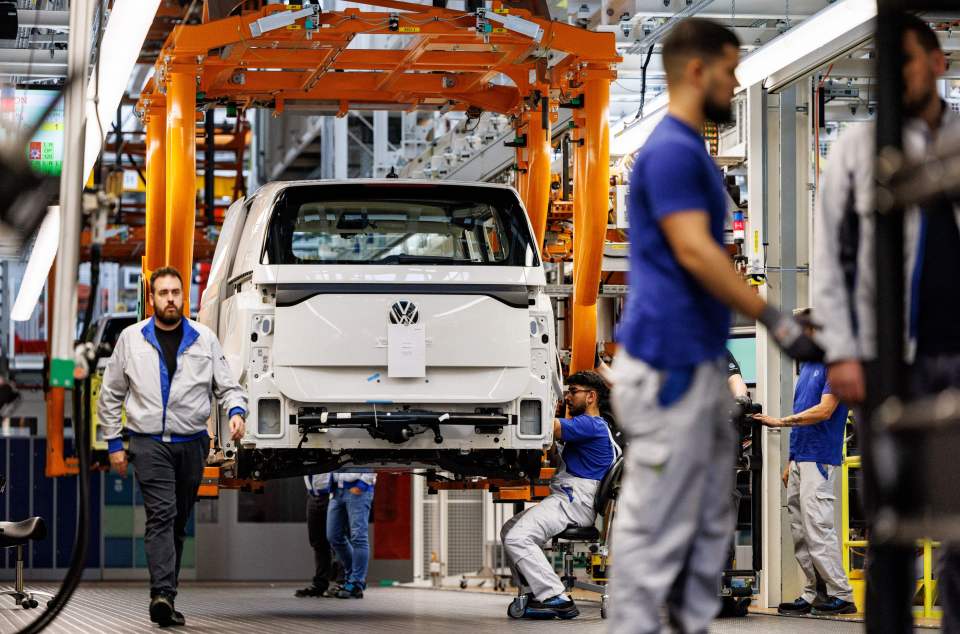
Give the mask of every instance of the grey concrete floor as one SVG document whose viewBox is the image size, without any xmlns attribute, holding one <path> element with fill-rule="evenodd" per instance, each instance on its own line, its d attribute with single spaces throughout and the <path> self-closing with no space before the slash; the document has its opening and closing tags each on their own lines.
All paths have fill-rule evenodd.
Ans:
<svg viewBox="0 0 960 634">
<path fill-rule="evenodd" d="M 510 597 L 500 594 L 405 588 L 371 588 L 363 600 L 299 599 L 293 597 L 294 584 L 228 584 L 195 583 L 183 585 L 176 607 L 186 615 L 188 631 L 233 634 L 273 632 L 294 633 L 338 633 L 395 632 L 433 634 L 477 634 L 509 631 L 510 633 L 567 631 L 582 634 L 605 633 L 607 624 L 600 617 L 598 603 L 580 602 L 581 616 L 571 621 L 519 621 L 507 619 L 506 608 Z M 113 634 L 156 631 L 147 614 L 148 592 L 144 584 L 116 583 L 86 583 L 81 586 L 60 617 L 47 631 L 53 633 L 91 632 Z M 855 622 L 818 619 L 801 619 L 752 614 L 742 619 L 717 621 L 711 629 L 712 633 L 851 633 L 863 631 L 862 625 Z M 17 631 L 40 613 L 40 609 L 26 611 L 14 606 L 8 599 L 0 596 L 0 634 Z M 44 584 L 35 589 L 51 589 Z"/>
</svg>

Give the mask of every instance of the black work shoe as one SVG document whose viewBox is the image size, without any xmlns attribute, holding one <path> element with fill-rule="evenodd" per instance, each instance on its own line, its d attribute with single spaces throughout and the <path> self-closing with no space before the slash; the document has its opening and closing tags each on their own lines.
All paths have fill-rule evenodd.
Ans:
<svg viewBox="0 0 960 634">
<path fill-rule="evenodd" d="M 779 613 L 777 614 L 794 616 L 801 615 L 805 615 L 810 613 L 812 608 L 811 604 L 801 597 L 792 602 L 779 604 L 777 611 Z"/>
<path fill-rule="evenodd" d="M 172 598 L 164 594 L 158 594 L 152 597 L 149 610 L 151 621 L 164 626 L 171 623 L 175 613 L 174 603 Z"/>
<path fill-rule="evenodd" d="M 342 599 L 363 599 L 363 589 L 360 585 L 349 582 L 341 587 L 335 597 Z"/>
<path fill-rule="evenodd" d="M 827 616 L 849 614 L 855 614 L 857 611 L 856 605 L 852 602 L 846 601 L 836 597 L 831 597 L 823 602 L 816 602 L 812 607 L 812 614 L 816 616 Z"/>
<path fill-rule="evenodd" d="M 164 623 L 160 623 L 160 628 L 180 626 L 185 626 L 186 623 L 184 615 L 178 611 L 174 610 L 173 614 L 168 621 Z"/>
<path fill-rule="evenodd" d="M 579 615 L 579 611 L 573 600 L 562 595 L 558 595 L 542 601 L 532 601 L 528 603 L 524 616 L 527 618 L 539 619 L 556 617 L 565 620 L 574 618 Z"/>
<path fill-rule="evenodd" d="M 322 588 L 315 585 L 312 585 L 305 588 L 299 589 L 295 591 L 295 597 L 303 598 L 328 597 L 326 586 Z"/>
</svg>

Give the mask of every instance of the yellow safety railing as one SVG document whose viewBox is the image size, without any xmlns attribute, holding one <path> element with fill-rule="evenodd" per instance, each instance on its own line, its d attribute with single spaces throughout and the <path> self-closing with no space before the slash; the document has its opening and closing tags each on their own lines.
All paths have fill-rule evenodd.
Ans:
<svg viewBox="0 0 960 634">
<path fill-rule="evenodd" d="M 864 612 L 866 579 L 862 568 L 851 569 L 851 550 L 858 548 L 862 549 L 868 546 L 868 540 L 855 540 L 850 538 L 850 470 L 862 468 L 860 455 L 848 456 L 845 442 L 843 452 L 844 456 L 841 473 L 841 511 L 842 561 L 844 569 L 853 588 L 855 601 L 859 612 Z M 923 591 L 923 607 L 918 611 L 923 618 L 940 618 L 943 612 L 934 605 L 937 583 L 933 576 L 934 563 L 933 558 L 933 550 L 939 547 L 941 543 L 928 539 L 918 540 L 918 545 L 923 551 L 923 567 L 921 580 L 917 581 L 916 592 Z M 852 413 L 847 422 L 852 423 Z"/>
</svg>

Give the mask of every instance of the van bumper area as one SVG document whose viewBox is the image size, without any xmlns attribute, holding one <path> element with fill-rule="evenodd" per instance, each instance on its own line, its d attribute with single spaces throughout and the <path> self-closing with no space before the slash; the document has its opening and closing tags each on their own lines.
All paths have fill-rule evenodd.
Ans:
<svg viewBox="0 0 960 634">
<path fill-rule="evenodd" d="M 385 469 L 394 468 L 399 471 L 417 468 L 433 469 L 452 472 L 461 476 L 512 479 L 534 479 L 539 473 L 543 452 L 539 449 L 480 449 L 466 452 L 455 450 L 354 449 L 338 452 L 322 449 L 275 449 L 239 448 L 236 457 L 236 477 L 242 479 L 266 480 L 299 476 L 332 471 L 350 465 Z"/>
</svg>

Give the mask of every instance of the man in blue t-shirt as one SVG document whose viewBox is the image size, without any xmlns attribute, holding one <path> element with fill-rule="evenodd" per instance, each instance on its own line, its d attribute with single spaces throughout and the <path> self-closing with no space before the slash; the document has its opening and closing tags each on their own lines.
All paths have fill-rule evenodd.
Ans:
<svg viewBox="0 0 960 634">
<path fill-rule="evenodd" d="M 740 45 L 735 33 L 709 20 L 691 18 L 680 21 L 663 41 L 662 55 L 670 96 L 668 112 L 638 152 L 630 178 L 628 206 L 630 242 L 629 293 L 618 335 L 622 348 L 615 365 L 614 412 L 630 443 L 613 542 L 617 551 L 611 586 L 611 632 L 659 632 L 661 606 L 667 602 L 670 615 L 684 631 L 704 632 L 720 608 L 716 585 L 726 558 L 734 521 L 730 502 L 734 469 L 734 430 L 729 421 L 730 397 L 726 387 L 724 356 L 731 308 L 763 323 L 779 346 L 796 358 L 812 359 L 823 353 L 791 317 L 765 303 L 736 272 L 722 242 L 728 200 L 720 170 L 706 150 L 701 132 L 708 119 L 721 124 L 730 121 Z"/>
<path fill-rule="evenodd" d="M 779 419 L 760 414 L 754 416 L 764 425 L 775 428 L 791 427 L 788 463 L 781 477 L 788 491 L 787 502 L 796 558 L 807 579 L 802 595 L 792 602 L 781 603 L 777 610 L 782 614 L 793 615 L 812 613 L 816 615 L 848 614 L 857 612 L 852 590 L 842 565 L 841 547 L 834 524 L 835 510 L 835 489 L 843 454 L 844 436 L 848 410 L 831 391 L 824 363 L 802 363 L 796 387 L 792 415 Z M 818 579 L 824 581 L 827 597 L 818 597 Z"/>
<path fill-rule="evenodd" d="M 591 527 L 596 519 L 594 503 L 600 483 L 620 452 L 605 420 L 600 415 L 600 407 L 607 394 L 607 388 L 602 378 L 596 372 L 580 372 L 568 377 L 565 399 L 568 417 L 554 420 L 554 439 L 561 447 L 562 466 L 551 482 L 551 494 L 538 504 L 514 516 L 503 525 L 500 535 L 515 577 L 530 591 L 524 617 L 573 619 L 579 612 L 570 596 L 565 593 L 564 585 L 542 550 L 543 545 L 570 526 Z"/>
</svg>

